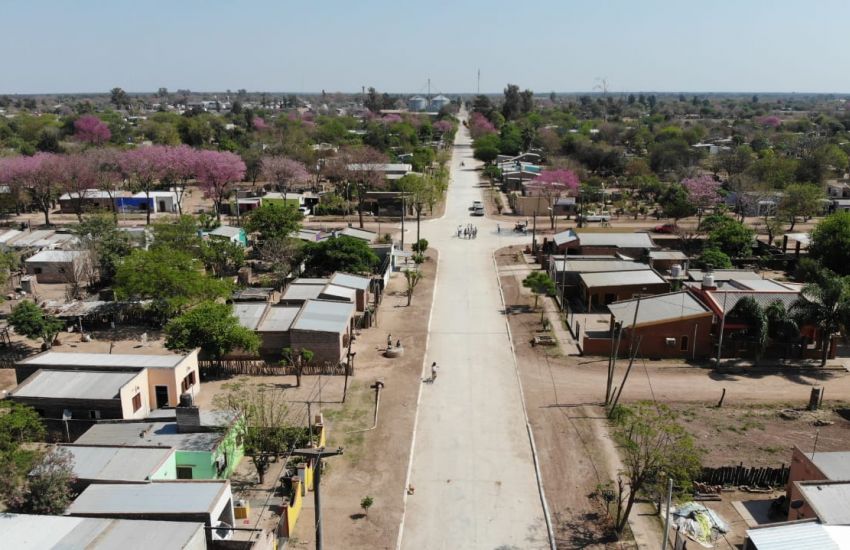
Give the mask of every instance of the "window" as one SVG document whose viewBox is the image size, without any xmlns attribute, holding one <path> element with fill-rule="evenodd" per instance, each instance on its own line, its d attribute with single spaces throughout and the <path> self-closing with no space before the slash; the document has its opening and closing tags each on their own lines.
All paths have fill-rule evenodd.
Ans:
<svg viewBox="0 0 850 550">
<path fill-rule="evenodd" d="M 193 479 L 193 466 L 177 466 L 176 471 L 177 479 Z"/>
<path fill-rule="evenodd" d="M 58 272 L 64 274 L 66 270 L 65 269 L 64 267 L 59 267 L 58 270 Z"/>
<path fill-rule="evenodd" d="M 689 342 L 688 336 L 682 336 L 680 342 L 680 351 L 687 351 Z"/>
<path fill-rule="evenodd" d="M 39 267 L 35 267 L 33 271 L 34 271 L 34 274 L 40 274 L 44 271 L 41 270 L 43 269 Z"/>
<path fill-rule="evenodd" d="M 184 378 L 181 384 L 181 392 L 185 392 L 192 387 L 195 383 L 195 373 L 196 372 L 192 371 Z"/>
<path fill-rule="evenodd" d="M 133 408 L 133 412 L 137 412 L 142 406 L 141 396 L 138 392 L 132 399 Z"/>
<path fill-rule="evenodd" d="M 99 410 L 89 410 L 89 418 L 94 420 L 98 420 L 101 418 L 101 414 Z"/>
</svg>

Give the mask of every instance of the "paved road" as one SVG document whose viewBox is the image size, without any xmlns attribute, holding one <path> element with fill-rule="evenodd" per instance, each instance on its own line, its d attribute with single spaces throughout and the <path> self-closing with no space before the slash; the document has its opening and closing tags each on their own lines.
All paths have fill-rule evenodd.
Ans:
<svg viewBox="0 0 850 550">
<path fill-rule="evenodd" d="M 437 382 L 422 386 L 412 460 L 411 482 L 416 492 L 407 499 L 400 540 L 403 549 L 467 549 L 548 548 L 548 537 L 523 410 L 522 399 L 502 308 L 492 251 L 510 244 L 530 241 L 530 237 L 520 237 L 505 231 L 497 234 L 495 221 L 469 215 L 468 207 L 481 197 L 467 130 L 461 126 L 455 142 L 452 170 L 445 217 L 423 225 L 423 235 L 440 253 L 426 364 L 436 361 L 440 367 Z M 477 240 L 460 239 L 455 235 L 458 224 L 475 223 L 479 228 Z"/>
</svg>

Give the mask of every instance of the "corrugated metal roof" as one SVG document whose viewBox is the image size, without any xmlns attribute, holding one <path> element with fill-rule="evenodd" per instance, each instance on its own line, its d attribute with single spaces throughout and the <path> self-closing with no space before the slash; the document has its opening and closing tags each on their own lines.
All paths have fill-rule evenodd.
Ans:
<svg viewBox="0 0 850 550">
<path fill-rule="evenodd" d="M 588 273 L 582 273 L 579 276 L 588 288 L 596 287 L 631 286 L 655 284 L 661 284 L 667 282 L 655 272 L 649 269 L 644 270 L 623 271 Z"/>
<path fill-rule="evenodd" d="M 70 366 L 79 367 L 111 367 L 134 368 L 173 368 L 180 364 L 187 356 L 175 354 L 163 354 L 155 355 L 133 354 L 82 353 L 48 351 L 21 360 L 17 363 L 35 366 L 50 367 Z"/>
<path fill-rule="evenodd" d="M 823 525 L 813 522 L 787 524 L 773 527 L 765 527 L 747 530 L 747 536 L 758 550 L 841 550 L 848 546 L 840 546 L 825 529 Z"/>
<path fill-rule="evenodd" d="M 769 279 L 749 279 L 741 280 L 733 279 L 729 281 L 730 285 L 738 288 L 762 291 L 790 291 L 793 290 L 783 284 Z"/>
<path fill-rule="evenodd" d="M 222 236 L 230 238 L 242 236 L 243 231 L 241 228 L 224 225 L 218 227 L 209 233 L 211 235 Z"/>
<path fill-rule="evenodd" d="M 821 523 L 835 525 L 850 525 L 850 481 L 827 481 L 823 482 L 807 482 L 798 484 L 803 497 L 813 509 Z"/>
<path fill-rule="evenodd" d="M 656 251 L 649 251 L 649 258 L 653 260 L 687 260 L 688 256 L 683 252 L 679 251 L 667 250 L 660 250 Z"/>
<path fill-rule="evenodd" d="M 169 448 L 158 449 L 146 448 L 111 447 L 79 446 L 70 445 L 61 447 L 71 453 L 73 461 L 73 470 L 77 478 L 88 480 L 117 481 L 145 481 L 156 472 L 174 451 Z"/>
<path fill-rule="evenodd" d="M 146 550 L 153 548 L 160 550 L 183 550 L 189 542 L 203 530 L 204 524 L 189 522 L 133 520 L 59 516 L 14 514 L 4 513 L 0 515 L 0 529 L 5 547 L 17 550 L 74 550 L 78 549 L 95 550 Z"/>
<path fill-rule="evenodd" d="M 27 233 L 24 233 L 7 243 L 16 248 L 24 248 L 32 246 L 35 242 L 45 238 L 55 233 L 53 230 L 38 230 Z"/>
<path fill-rule="evenodd" d="M 623 271 L 648 270 L 648 265 L 631 261 L 611 259 L 612 260 L 582 260 L 574 257 L 566 260 L 555 260 L 556 270 L 560 272 L 576 273 L 610 272 Z"/>
<path fill-rule="evenodd" d="M 354 304 L 343 302 L 310 300 L 305 303 L 291 328 L 301 330 L 341 333 L 346 330 L 355 310 Z"/>
<path fill-rule="evenodd" d="M 284 306 L 270 306 L 268 312 L 262 322 L 257 329 L 260 332 L 285 332 L 289 330 L 293 321 L 300 311 L 300 307 Z"/>
<path fill-rule="evenodd" d="M 327 283 L 322 283 L 320 284 L 290 284 L 283 293 L 281 300 L 285 301 L 289 300 L 294 301 L 304 301 L 317 298 Z"/>
<path fill-rule="evenodd" d="M 330 283 L 335 285 L 363 290 L 368 290 L 371 282 L 371 278 L 340 272 L 335 272 L 330 280 Z"/>
<path fill-rule="evenodd" d="M 697 269 L 689 269 L 688 274 L 689 278 L 694 281 L 702 281 L 707 272 L 713 275 L 715 282 L 724 281 L 728 281 L 733 279 L 739 281 L 757 279 L 761 279 L 762 275 L 750 270 L 721 270 L 705 271 Z"/>
<path fill-rule="evenodd" d="M 94 484 L 85 489 L 67 510 L 67 514 L 160 514 L 207 513 L 213 509 L 221 494 L 230 485 L 227 481 L 195 482 L 159 482 L 143 484 Z"/>
<path fill-rule="evenodd" d="M 553 239 L 557 247 L 567 243 L 574 241 L 578 239 L 578 236 L 573 230 L 569 229 L 560 233 L 556 233 L 553 237 Z"/>
<path fill-rule="evenodd" d="M 109 445 L 135 447 L 154 446 L 160 446 L 183 451 L 213 451 L 224 436 L 218 431 L 208 432 L 178 433 L 176 422 L 171 422 L 137 422 L 103 423 L 94 425 L 76 440 L 76 444 L 85 445 Z"/>
<path fill-rule="evenodd" d="M 4 244 L 18 236 L 22 234 L 22 231 L 14 229 L 10 229 L 0 234 L 0 243 Z"/>
<path fill-rule="evenodd" d="M 648 233 L 578 233 L 579 242 L 581 246 L 613 247 L 624 248 L 653 248 L 655 245 Z"/>
<path fill-rule="evenodd" d="M 364 240 L 370 243 L 377 239 L 377 233 L 371 231 L 359 229 L 357 228 L 347 227 L 337 234 L 353 238 Z"/>
<path fill-rule="evenodd" d="M 117 398 L 121 388 L 140 374 L 136 372 L 82 371 L 40 370 L 11 392 L 10 395 L 17 397 L 48 398 L 53 399 L 102 399 L 107 400 Z"/>
<path fill-rule="evenodd" d="M 44 250 L 26 259 L 26 263 L 70 263 L 84 254 L 83 252 L 79 251 L 48 250 Z"/>
<path fill-rule="evenodd" d="M 830 480 L 850 480 L 850 452 L 844 451 L 839 452 L 817 452 L 813 454 L 807 454 L 818 469 Z"/>
<path fill-rule="evenodd" d="M 323 290 L 320 296 L 328 296 L 342 298 L 352 302 L 355 301 L 357 290 L 354 288 L 345 287 L 333 284 L 328 284 Z"/>
<path fill-rule="evenodd" d="M 265 311 L 268 306 L 268 302 L 238 302 L 233 304 L 233 314 L 238 320 L 240 325 L 250 330 L 256 330 Z"/>
<path fill-rule="evenodd" d="M 732 310 L 739 301 L 745 297 L 751 297 L 763 308 L 768 306 L 773 302 L 778 301 L 782 303 L 787 311 L 799 297 L 799 293 L 794 291 L 774 292 L 770 292 L 746 290 L 727 290 L 708 291 L 707 293 L 717 305 L 718 309 L 726 313 Z"/>
<path fill-rule="evenodd" d="M 638 309 L 637 325 L 672 320 L 704 314 L 711 315 L 710 310 L 688 292 L 682 291 L 673 293 L 646 297 L 642 297 Z M 612 303 L 607 306 L 617 321 L 623 322 L 626 327 L 631 326 L 638 300 L 635 299 Z"/>
<path fill-rule="evenodd" d="M 313 278 L 301 277 L 292 281 L 289 285 L 323 285 L 329 282 L 329 278 Z"/>
</svg>

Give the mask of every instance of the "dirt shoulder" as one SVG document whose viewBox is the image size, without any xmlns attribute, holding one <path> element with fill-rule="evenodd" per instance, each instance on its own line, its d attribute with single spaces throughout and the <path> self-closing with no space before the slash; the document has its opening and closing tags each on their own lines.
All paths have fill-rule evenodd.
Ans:
<svg viewBox="0 0 850 550">
<path fill-rule="evenodd" d="M 322 489 L 323 501 L 324 542 L 327 548 L 373 549 L 395 547 L 403 505 L 403 494 L 424 357 L 438 255 L 436 250 L 427 250 L 429 260 L 421 267 L 425 277 L 416 288 L 412 303 L 407 307 L 404 292 L 406 285 L 403 273 L 394 273 L 379 309 L 378 326 L 361 332 L 356 342 L 355 372 L 345 405 L 324 405 L 322 411 L 329 429 L 329 447 L 342 446 L 345 454 L 327 461 Z M 314 539 L 312 494 L 309 494 L 290 545 L 294 548 L 313 548 Z M 404 357 L 389 359 L 382 355 L 388 332 L 394 341 L 400 339 L 404 347 Z M 379 378 L 386 385 L 381 394 L 377 429 L 365 431 L 372 426 L 375 392 L 370 387 Z M 366 495 L 374 497 L 374 505 L 363 518 L 359 503 Z"/>
</svg>

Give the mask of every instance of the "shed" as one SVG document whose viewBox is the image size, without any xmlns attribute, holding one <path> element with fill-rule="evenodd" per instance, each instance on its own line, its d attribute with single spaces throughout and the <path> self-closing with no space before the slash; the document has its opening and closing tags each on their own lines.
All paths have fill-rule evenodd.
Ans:
<svg viewBox="0 0 850 550">
<path fill-rule="evenodd" d="M 88 279 L 84 267 L 88 254 L 82 251 L 44 250 L 30 257 L 25 260 L 27 274 L 35 275 L 38 283 L 56 283 L 83 282 Z"/>
<path fill-rule="evenodd" d="M 133 519 L 140 518 L 159 520 L 182 521 L 193 523 L 201 522 L 208 526 L 216 526 L 222 521 L 233 527 L 234 520 L 231 490 L 229 481 L 165 481 L 142 484 L 125 484 L 91 485 L 81 493 L 66 511 L 66 515 L 78 517 L 95 517 Z M 212 540 L 209 531 L 206 540 Z"/>
<path fill-rule="evenodd" d="M 588 311 L 601 308 L 611 303 L 639 296 L 645 296 L 666 293 L 669 289 L 669 283 L 653 270 L 648 268 L 641 270 L 583 273 L 579 274 L 581 296 Z"/>
<path fill-rule="evenodd" d="M 334 300 L 352 303 L 356 303 L 357 297 L 357 290 L 355 289 L 332 284 L 328 284 L 319 295 L 318 298 L 324 300 Z"/>
<path fill-rule="evenodd" d="M 744 550 L 850 550 L 850 527 L 826 526 L 813 521 L 801 521 L 783 524 L 770 524 L 747 530 L 747 541 L 744 546 Z"/>
<path fill-rule="evenodd" d="M 204 550 L 208 547 L 203 522 L 194 522 L 133 520 L 2 513 L 0 517 L 0 531 L 5 547 L 17 550 L 68 550 L 73 549 L 104 550 Z"/>
<path fill-rule="evenodd" d="M 327 280 L 320 282 L 313 283 L 296 280 L 285 289 L 280 300 L 280 304 L 291 305 L 300 305 L 308 300 L 318 298 L 321 293 L 327 285 Z"/>
<path fill-rule="evenodd" d="M 75 485 L 75 490 L 80 491 L 92 483 L 102 483 L 119 482 L 142 483 L 157 479 L 176 479 L 174 450 L 167 448 L 159 448 L 69 445 L 60 445 L 58 449 L 63 449 L 70 453 L 74 474 L 78 481 Z"/>
<path fill-rule="evenodd" d="M 222 225 L 208 233 L 209 238 L 225 240 L 243 246 L 247 246 L 247 237 L 244 228 Z"/>
<path fill-rule="evenodd" d="M 289 347 L 291 343 L 290 330 L 293 321 L 300 310 L 299 306 L 295 306 L 275 305 L 277 306 L 269 306 L 261 322 L 257 327 L 257 331 L 261 339 L 261 350 L 268 353 L 279 354 L 283 348 Z"/>
<path fill-rule="evenodd" d="M 351 335 L 351 326 L 355 311 L 354 304 L 342 302 L 318 300 L 307 300 L 292 323 L 290 330 L 290 339 L 292 348 L 309 349 L 314 352 L 313 362 L 328 362 L 334 364 L 339 363 L 345 355 Z"/>
<path fill-rule="evenodd" d="M 364 312 L 368 304 L 369 296 L 369 292 L 372 282 L 372 278 L 341 272 L 335 272 L 330 279 L 330 283 L 337 286 L 345 287 L 355 289 L 357 293 L 356 307 L 358 312 Z"/>
</svg>

